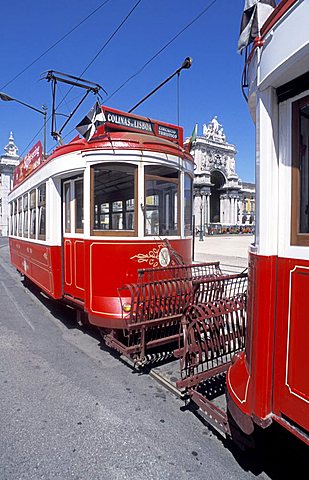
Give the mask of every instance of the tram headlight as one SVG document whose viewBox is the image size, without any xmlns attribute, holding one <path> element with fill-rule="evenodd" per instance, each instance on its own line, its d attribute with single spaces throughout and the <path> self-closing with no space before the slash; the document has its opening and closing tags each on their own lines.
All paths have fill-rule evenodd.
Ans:
<svg viewBox="0 0 309 480">
<path fill-rule="evenodd" d="M 127 313 L 129 313 L 131 310 L 131 304 L 123 304 L 123 308 L 122 306 L 124 312 Z"/>
</svg>

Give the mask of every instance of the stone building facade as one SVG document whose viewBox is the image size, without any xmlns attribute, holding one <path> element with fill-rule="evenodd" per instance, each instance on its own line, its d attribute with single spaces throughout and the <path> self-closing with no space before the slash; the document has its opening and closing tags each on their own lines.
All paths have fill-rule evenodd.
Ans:
<svg viewBox="0 0 309 480">
<path fill-rule="evenodd" d="M 9 213 L 8 196 L 13 184 L 13 172 L 15 168 L 19 163 L 21 159 L 17 153 L 18 149 L 14 142 L 12 131 L 9 138 L 9 142 L 4 148 L 5 153 L 0 156 L 0 236 L 8 236 L 8 225 Z"/>
<path fill-rule="evenodd" d="M 210 229 L 214 229 L 228 231 L 232 228 L 238 226 L 242 229 L 246 226 L 253 227 L 255 218 L 255 184 L 246 182 L 242 182 L 236 172 L 236 164 L 235 157 L 237 152 L 235 146 L 227 141 L 222 127 L 215 116 L 208 125 L 203 124 L 203 135 L 198 135 L 192 144 L 190 150 L 195 162 L 194 197 L 193 213 L 195 217 L 196 229 L 208 234 Z"/>
</svg>

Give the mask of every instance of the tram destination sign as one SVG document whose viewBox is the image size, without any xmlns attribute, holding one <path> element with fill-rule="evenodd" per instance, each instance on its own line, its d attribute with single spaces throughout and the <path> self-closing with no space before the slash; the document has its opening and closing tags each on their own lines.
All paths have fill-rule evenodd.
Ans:
<svg viewBox="0 0 309 480">
<path fill-rule="evenodd" d="M 106 119 L 105 124 L 105 128 L 112 130 L 134 131 L 150 135 L 153 135 L 164 138 L 179 144 L 182 140 L 182 131 L 181 127 L 176 126 L 157 121 L 149 118 L 131 114 L 113 109 L 108 107 L 102 106 L 103 111 Z"/>
<path fill-rule="evenodd" d="M 42 143 L 39 141 L 34 145 L 14 171 L 13 176 L 13 187 L 20 183 L 27 177 L 43 162 L 42 147 Z"/>
<path fill-rule="evenodd" d="M 159 123 L 158 124 L 158 132 L 160 136 L 166 137 L 174 140 L 178 140 L 178 129 L 172 127 L 168 127 Z"/>
<path fill-rule="evenodd" d="M 132 129 L 153 134 L 154 132 L 153 126 L 152 122 L 145 119 L 140 119 L 136 117 L 105 110 L 106 123 L 115 126 L 122 127 L 125 129 Z"/>
</svg>

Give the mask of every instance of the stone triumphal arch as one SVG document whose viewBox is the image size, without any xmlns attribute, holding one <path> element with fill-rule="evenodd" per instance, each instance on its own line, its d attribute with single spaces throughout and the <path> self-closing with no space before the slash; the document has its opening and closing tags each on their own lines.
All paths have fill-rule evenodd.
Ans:
<svg viewBox="0 0 309 480">
<path fill-rule="evenodd" d="M 210 226 L 228 227 L 226 226 L 254 225 L 255 198 L 255 184 L 242 182 L 236 172 L 236 166 L 235 157 L 237 152 L 236 147 L 228 142 L 222 126 L 216 116 L 207 124 L 203 124 L 203 135 L 198 135 L 192 144 L 190 150 L 195 162 L 194 197 L 194 205 L 193 212 L 195 216 L 195 225 L 206 233 Z"/>
</svg>

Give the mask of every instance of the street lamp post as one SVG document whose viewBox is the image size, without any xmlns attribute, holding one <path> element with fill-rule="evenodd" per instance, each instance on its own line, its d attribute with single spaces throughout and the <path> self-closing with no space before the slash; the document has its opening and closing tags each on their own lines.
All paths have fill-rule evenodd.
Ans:
<svg viewBox="0 0 309 480">
<path fill-rule="evenodd" d="M 202 200 L 203 202 L 203 197 L 201 194 L 200 213 L 200 226 L 199 237 L 199 241 L 203 241 L 203 207 Z"/>
<path fill-rule="evenodd" d="M 200 197 L 201 201 L 200 206 L 200 231 L 199 240 L 202 241 L 205 239 L 203 238 L 205 233 L 204 230 L 205 226 L 205 223 L 203 219 L 203 205 L 204 199 L 207 193 L 207 189 L 206 187 L 202 187 L 200 190 Z M 206 210 L 207 206 L 205 204 L 205 212 Z"/>
<path fill-rule="evenodd" d="M 5 101 L 14 101 L 31 109 L 43 115 L 44 119 L 44 124 L 43 145 L 43 154 L 45 160 L 46 152 L 46 133 L 47 113 L 47 106 L 43 104 L 43 110 L 38 109 L 35 107 L 17 99 L 12 97 L 4 92 L 0 92 L 0 100 Z"/>
</svg>

